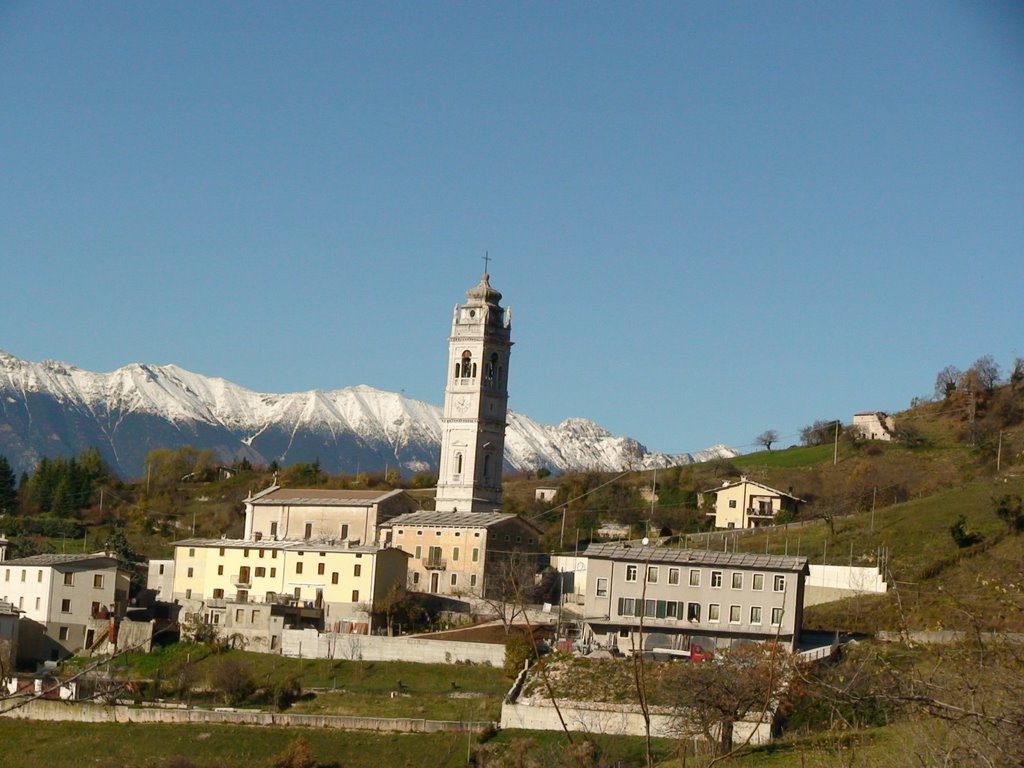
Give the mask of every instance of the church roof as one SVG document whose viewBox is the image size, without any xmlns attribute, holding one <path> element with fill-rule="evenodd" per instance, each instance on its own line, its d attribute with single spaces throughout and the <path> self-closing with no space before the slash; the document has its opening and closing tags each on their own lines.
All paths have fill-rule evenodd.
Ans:
<svg viewBox="0 0 1024 768">
<path fill-rule="evenodd" d="M 258 494 L 245 500 L 256 506 L 265 505 L 275 506 L 284 504 L 294 506 L 368 506 L 389 497 L 403 493 L 402 489 L 388 490 L 313 489 L 295 488 L 278 488 L 266 493 Z"/>
<path fill-rule="evenodd" d="M 489 274 L 485 272 L 482 276 L 479 284 L 467 291 L 466 296 L 471 301 L 480 301 L 484 303 L 498 305 L 503 295 L 489 284 Z"/>
</svg>

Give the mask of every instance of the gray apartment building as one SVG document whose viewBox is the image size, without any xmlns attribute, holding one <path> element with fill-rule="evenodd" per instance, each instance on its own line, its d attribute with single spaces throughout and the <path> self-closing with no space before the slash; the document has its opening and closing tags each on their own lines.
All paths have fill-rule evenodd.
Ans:
<svg viewBox="0 0 1024 768">
<path fill-rule="evenodd" d="M 643 626 L 642 650 L 684 654 L 695 644 L 708 651 L 745 641 L 777 641 L 792 651 L 798 642 L 802 616 L 804 581 L 808 573 L 807 558 L 783 556 L 608 544 L 591 545 L 584 553 L 588 560 L 584 621 L 586 629 L 584 636 L 592 645 L 628 653 L 641 650 L 640 630 Z"/>
</svg>

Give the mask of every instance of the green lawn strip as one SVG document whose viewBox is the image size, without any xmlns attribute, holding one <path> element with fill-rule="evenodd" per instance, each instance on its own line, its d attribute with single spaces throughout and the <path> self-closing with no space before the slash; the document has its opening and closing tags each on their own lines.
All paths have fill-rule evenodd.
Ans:
<svg viewBox="0 0 1024 768">
<path fill-rule="evenodd" d="M 730 459 L 730 463 L 739 468 L 757 468 L 768 467 L 783 468 L 806 467 L 816 465 L 832 459 L 834 447 L 830 444 L 807 447 L 794 447 L 782 450 L 762 451 L 746 454 Z"/>
<path fill-rule="evenodd" d="M 348 768 L 380 768 L 384 766 L 428 766 L 440 768 L 465 765 L 468 736 L 460 733 L 410 734 L 214 725 L 130 724 L 22 721 L 0 717 L 0 738 L 9 757 L 17 756 L 17 765 L 44 765 L 48 768 L 164 768 L 176 757 L 182 757 L 203 768 L 258 768 L 271 765 L 274 758 L 298 735 L 307 739 L 318 762 L 324 765 L 336 764 Z"/>
</svg>

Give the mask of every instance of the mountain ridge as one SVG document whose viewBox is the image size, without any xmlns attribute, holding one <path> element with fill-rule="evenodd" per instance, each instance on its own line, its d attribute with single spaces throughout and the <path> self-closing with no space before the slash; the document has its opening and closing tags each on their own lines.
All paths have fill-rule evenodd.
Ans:
<svg viewBox="0 0 1024 768">
<path fill-rule="evenodd" d="M 441 407 L 361 384 L 343 388 L 279 394 L 254 392 L 223 378 L 202 376 L 175 365 L 128 364 L 108 373 L 96 373 L 56 360 L 28 362 L 0 350 L 0 451 L 18 472 L 30 469 L 42 456 L 73 455 L 96 445 L 113 469 L 124 476 L 140 476 L 146 454 L 155 448 L 174 448 L 184 444 L 213 449 L 222 461 L 245 459 L 262 464 L 319 460 L 325 471 L 350 472 L 400 466 L 410 472 L 437 470 L 442 414 Z M 739 455 L 734 449 L 721 445 L 690 453 L 653 452 L 631 437 L 617 436 L 589 419 L 569 417 L 557 425 L 543 425 L 518 412 L 508 411 L 505 464 L 511 471 L 529 471 L 544 467 L 554 472 L 590 469 L 606 471 L 660 467 Z"/>
</svg>

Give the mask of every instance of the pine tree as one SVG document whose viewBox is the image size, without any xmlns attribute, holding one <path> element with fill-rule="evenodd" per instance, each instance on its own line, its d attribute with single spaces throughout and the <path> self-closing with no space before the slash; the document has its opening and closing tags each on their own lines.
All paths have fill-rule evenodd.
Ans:
<svg viewBox="0 0 1024 768">
<path fill-rule="evenodd" d="M 17 500 L 16 480 L 15 475 L 8 461 L 5 456 L 0 455 L 0 514 L 13 514 L 16 508 Z"/>
</svg>

